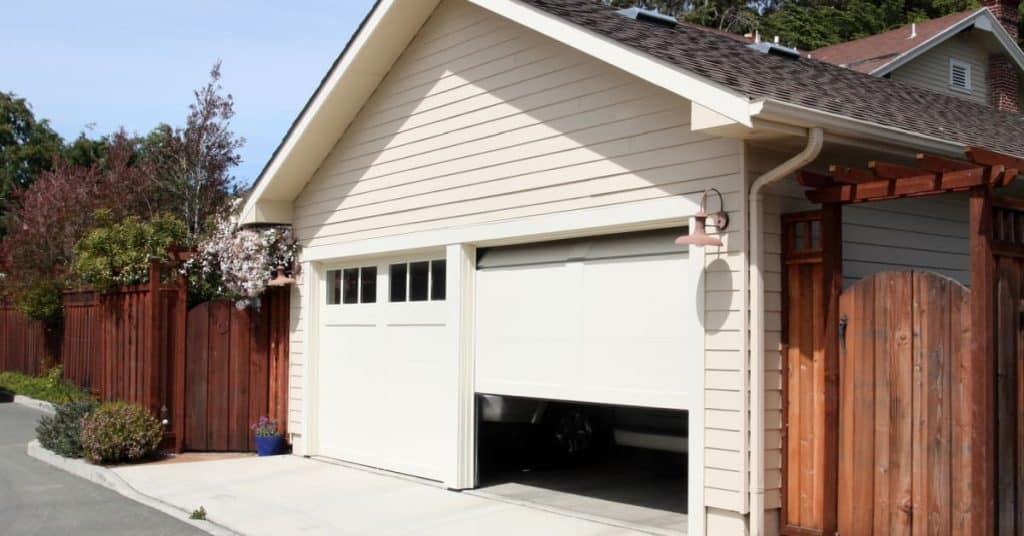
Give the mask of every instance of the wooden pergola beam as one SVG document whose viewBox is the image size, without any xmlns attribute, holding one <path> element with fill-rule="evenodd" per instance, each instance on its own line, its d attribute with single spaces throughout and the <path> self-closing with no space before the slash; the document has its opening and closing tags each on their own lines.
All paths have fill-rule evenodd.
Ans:
<svg viewBox="0 0 1024 536">
<path fill-rule="evenodd" d="M 876 178 L 889 179 L 895 179 L 903 177 L 922 175 L 922 170 L 917 168 L 903 165 L 879 161 L 870 161 L 867 166 L 873 173 Z"/>
<path fill-rule="evenodd" d="M 796 177 L 797 181 L 801 186 L 813 188 L 818 188 L 836 185 L 835 180 L 828 176 L 804 170 L 796 171 Z"/>
<path fill-rule="evenodd" d="M 926 171 L 937 173 L 970 169 L 978 167 L 978 165 L 967 162 L 924 153 L 920 153 L 916 155 L 919 168 Z"/>
<path fill-rule="evenodd" d="M 861 184 L 871 182 L 877 180 L 877 177 L 871 172 L 859 169 L 842 166 L 832 165 L 829 169 L 830 174 L 836 182 L 847 184 Z"/>
<path fill-rule="evenodd" d="M 969 147 L 965 152 L 968 159 L 974 164 L 988 166 L 1003 166 L 1009 169 L 1024 169 L 1024 159 L 1018 158 L 982 148 L 976 147 Z"/>
<path fill-rule="evenodd" d="M 814 203 L 852 203 L 935 194 L 943 192 L 962 191 L 988 183 L 986 168 L 977 167 L 969 169 L 947 172 L 937 176 L 929 174 L 895 179 L 883 179 L 857 184 L 845 184 L 822 188 L 807 193 L 807 198 Z"/>
</svg>

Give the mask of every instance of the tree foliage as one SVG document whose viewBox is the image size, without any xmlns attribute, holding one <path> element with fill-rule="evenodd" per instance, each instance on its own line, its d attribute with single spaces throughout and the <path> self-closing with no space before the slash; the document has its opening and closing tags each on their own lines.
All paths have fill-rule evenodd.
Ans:
<svg viewBox="0 0 1024 536">
<path fill-rule="evenodd" d="M 6 205 L 0 217 L 0 228 L 8 230 L 0 245 L 0 275 L 5 281 L 2 290 L 31 318 L 54 319 L 61 314 L 61 289 L 84 282 L 103 288 L 142 281 L 147 276 L 137 268 L 166 244 L 196 245 L 212 226 L 215 215 L 225 211 L 232 194 L 232 168 L 241 161 L 237 152 L 244 142 L 229 129 L 234 112 L 232 96 L 222 94 L 219 62 L 212 68 L 210 81 L 194 93 L 195 102 L 191 105 L 183 127 L 159 126 L 143 138 L 120 131 L 94 140 L 83 134 L 67 145 L 43 122 L 36 121 L 25 102 L 8 96 L 15 120 L 0 119 L 0 174 L 11 168 L 13 180 Z M 27 125 L 35 125 L 36 134 L 8 137 L 15 140 L 44 138 L 49 142 L 30 144 L 11 142 L 2 136 L 8 131 L 29 132 Z M 0 99 L 0 114 L 4 113 L 4 100 Z M 19 126 L 15 129 L 3 126 L 9 123 Z M 101 228 L 92 236 L 90 229 Z"/>
<path fill-rule="evenodd" d="M 36 119 L 28 102 L 12 93 L 0 92 L 0 199 L 6 200 L 16 189 L 25 187 L 32 183 L 41 173 L 52 169 L 54 157 L 59 154 L 62 146 L 62 139 L 49 125 L 48 121 Z"/>
<path fill-rule="evenodd" d="M 169 249 L 184 242 L 186 234 L 184 224 L 174 216 L 163 215 L 147 220 L 132 215 L 118 222 L 112 220 L 109 209 L 103 209 L 97 213 L 98 226 L 92 230 L 76 244 L 72 272 L 81 282 L 102 291 L 118 286 L 147 282 L 149 265 L 152 258 L 167 258 Z"/>
<path fill-rule="evenodd" d="M 979 0 L 707 0 L 608 0 L 611 5 L 622 7 L 637 5 L 672 15 L 684 21 L 737 33 L 757 32 L 769 39 L 779 36 L 782 43 L 805 50 L 810 50 L 883 32 L 907 24 L 979 7 Z"/>
<path fill-rule="evenodd" d="M 242 161 L 238 151 L 246 141 L 232 132 L 230 122 L 234 115 L 234 103 L 231 94 L 224 94 L 220 82 L 220 61 L 210 70 L 210 81 L 195 92 L 184 127 L 161 125 L 152 131 L 145 141 L 147 157 L 152 163 L 157 195 L 170 202 L 175 214 L 185 223 L 190 243 L 196 243 L 211 226 L 213 217 L 228 204 L 234 178 L 230 171 Z"/>
</svg>

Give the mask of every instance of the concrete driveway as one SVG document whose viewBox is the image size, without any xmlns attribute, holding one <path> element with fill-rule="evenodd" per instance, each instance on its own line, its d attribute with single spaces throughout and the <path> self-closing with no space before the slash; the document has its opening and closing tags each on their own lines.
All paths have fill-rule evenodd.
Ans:
<svg viewBox="0 0 1024 536">
<path fill-rule="evenodd" d="M 58 535 L 62 534 L 87 535 L 198 535 L 204 533 L 182 522 L 125 498 L 114 492 L 44 464 L 25 455 L 26 445 L 35 436 L 34 429 L 42 412 L 11 403 L 0 403 L 0 533 L 6 536 L 25 535 Z"/>
<path fill-rule="evenodd" d="M 188 463 L 124 467 L 114 470 L 138 491 L 187 510 L 204 506 L 210 520 L 238 532 L 252 535 L 311 534 L 351 535 L 366 534 L 523 535 L 565 535 L 592 536 L 631 533 L 623 528 L 553 513 L 534 508 L 446 490 L 433 485 L 396 476 L 292 456 L 277 456 L 265 458 L 246 458 Z"/>
</svg>

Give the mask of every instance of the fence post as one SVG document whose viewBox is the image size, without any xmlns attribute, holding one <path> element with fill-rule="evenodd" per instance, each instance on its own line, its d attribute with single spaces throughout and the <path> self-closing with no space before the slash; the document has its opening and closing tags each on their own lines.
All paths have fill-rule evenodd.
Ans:
<svg viewBox="0 0 1024 536">
<path fill-rule="evenodd" d="M 187 281 L 185 275 L 179 272 L 176 279 L 177 292 L 174 311 L 175 319 L 175 330 L 171 356 L 173 367 L 173 386 L 172 431 L 174 435 L 174 450 L 182 453 L 184 444 L 185 392 L 186 359 L 187 289 Z"/>
<path fill-rule="evenodd" d="M 149 369 L 146 374 L 143 395 L 149 407 L 159 417 L 161 408 L 159 382 L 163 362 L 161 349 L 159 344 L 160 320 L 160 290 L 161 268 L 157 261 L 151 260 L 149 267 L 149 274 L 148 289 L 146 293 L 146 319 L 148 326 L 143 350 Z"/>
</svg>

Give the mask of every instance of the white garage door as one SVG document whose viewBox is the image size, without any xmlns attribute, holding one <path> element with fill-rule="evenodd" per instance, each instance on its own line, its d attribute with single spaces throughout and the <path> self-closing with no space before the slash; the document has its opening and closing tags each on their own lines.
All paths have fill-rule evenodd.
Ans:
<svg viewBox="0 0 1024 536">
<path fill-rule="evenodd" d="M 476 392 L 603 403 L 687 409 L 694 359 L 701 359 L 701 344 L 694 344 L 694 337 L 704 336 L 698 321 L 696 291 L 698 282 L 687 278 L 686 250 L 673 242 L 685 230 L 669 230 L 507 247 L 483 251 L 478 260 L 477 287 Z"/>
<path fill-rule="evenodd" d="M 446 268 L 442 253 L 433 257 L 356 263 L 326 270 L 321 295 L 318 372 L 318 454 L 334 458 L 433 479 L 443 480 L 446 460 L 451 458 L 452 427 L 456 425 L 456 350 L 446 314 Z"/>
</svg>

